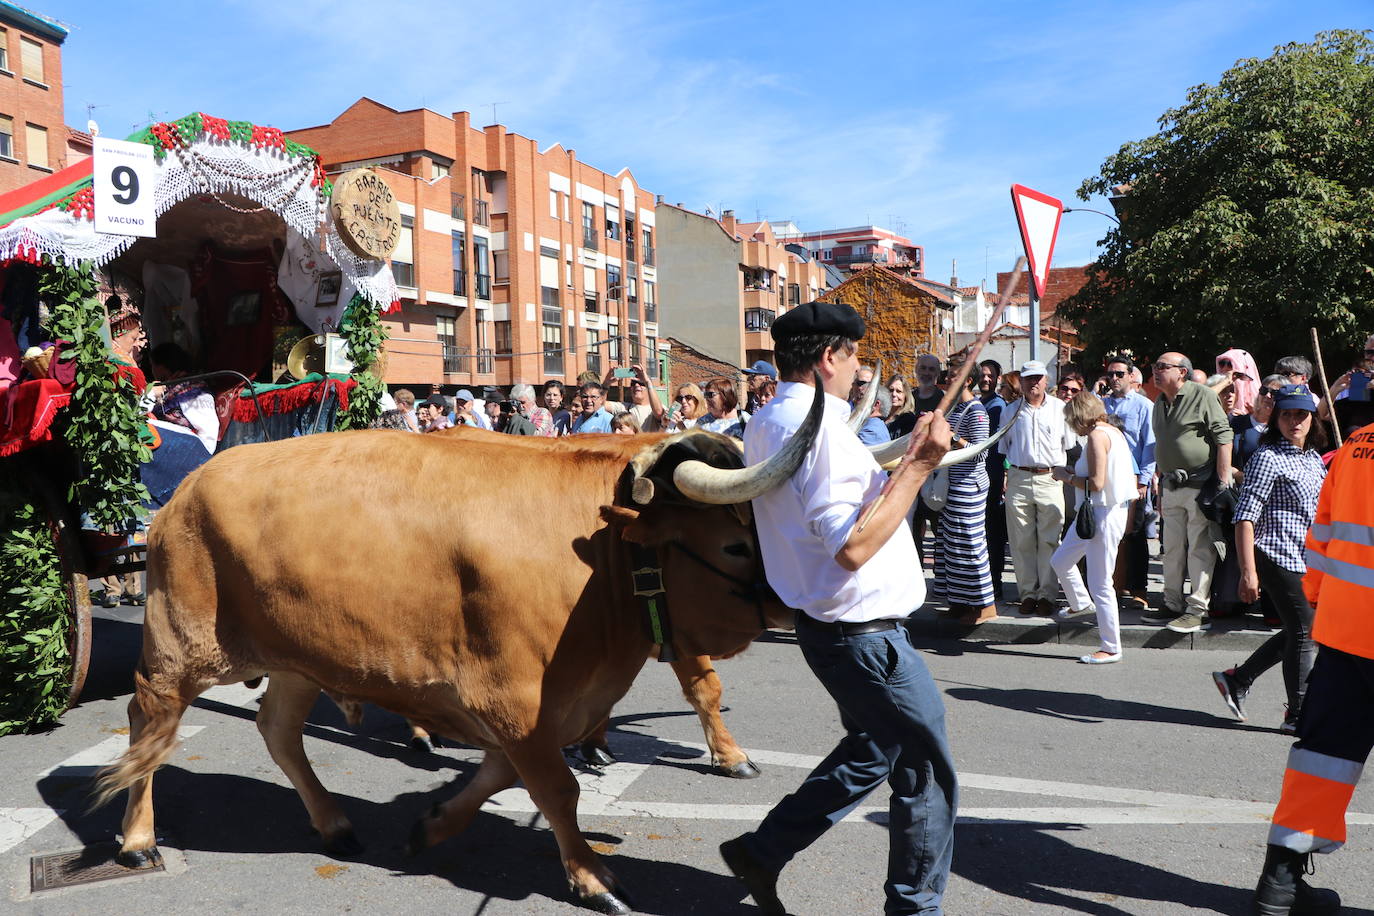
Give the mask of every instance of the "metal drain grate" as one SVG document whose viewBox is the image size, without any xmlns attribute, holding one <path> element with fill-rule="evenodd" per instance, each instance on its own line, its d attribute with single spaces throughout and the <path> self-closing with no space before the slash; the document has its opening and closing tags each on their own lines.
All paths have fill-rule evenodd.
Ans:
<svg viewBox="0 0 1374 916">
<path fill-rule="evenodd" d="M 129 869 L 114 860 L 120 848 L 118 843 L 100 843 L 79 850 L 40 855 L 31 858 L 31 891 L 37 892 L 166 871 L 162 863 L 145 869 Z"/>
</svg>

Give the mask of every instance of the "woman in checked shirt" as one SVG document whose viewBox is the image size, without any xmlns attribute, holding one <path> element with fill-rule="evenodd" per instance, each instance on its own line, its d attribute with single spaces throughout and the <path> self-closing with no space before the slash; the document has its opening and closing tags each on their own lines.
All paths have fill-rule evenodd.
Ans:
<svg viewBox="0 0 1374 916">
<path fill-rule="evenodd" d="M 1311 638 L 1313 611 L 1302 590 L 1302 578 L 1305 573 L 1304 546 L 1306 533 L 1313 521 L 1325 471 L 1320 455 L 1326 439 L 1315 420 L 1316 402 L 1306 385 L 1286 385 L 1276 392 L 1270 421 L 1257 449 L 1246 464 L 1240 497 L 1235 512 L 1235 537 L 1241 576 L 1239 595 L 1242 602 L 1255 602 L 1261 588 L 1268 592 L 1282 620 L 1283 630 L 1269 639 L 1240 666 L 1211 675 L 1230 711 L 1244 722 L 1244 699 L 1255 679 L 1281 661 L 1289 704 L 1280 732 L 1293 734 L 1317 648 Z"/>
</svg>

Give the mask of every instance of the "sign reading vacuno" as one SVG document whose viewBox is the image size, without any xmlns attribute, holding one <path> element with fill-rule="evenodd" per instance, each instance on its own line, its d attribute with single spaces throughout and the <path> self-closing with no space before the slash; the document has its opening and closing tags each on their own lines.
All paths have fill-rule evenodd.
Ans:
<svg viewBox="0 0 1374 916">
<path fill-rule="evenodd" d="M 380 176 L 368 169 L 354 169 L 341 176 L 334 184 L 331 206 L 336 227 L 343 241 L 354 253 L 366 259 L 381 260 L 390 256 L 400 240 L 401 226 L 401 214 L 393 192 Z"/>
<path fill-rule="evenodd" d="M 153 148 L 147 144 L 97 137 L 94 142 L 93 162 L 94 228 L 99 233 L 147 237 L 156 236 L 155 188 L 157 179 Z"/>
</svg>

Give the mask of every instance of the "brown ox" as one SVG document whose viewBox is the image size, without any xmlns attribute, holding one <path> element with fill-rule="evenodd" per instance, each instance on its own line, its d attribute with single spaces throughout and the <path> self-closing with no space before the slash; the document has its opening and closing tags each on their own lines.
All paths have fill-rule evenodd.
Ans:
<svg viewBox="0 0 1374 916">
<path fill-rule="evenodd" d="M 490 796 L 521 779 L 555 834 L 571 889 L 579 901 L 604 913 L 626 913 L 613 876 L 581 837 L 575 816 L 579 788 L 560 751 L 590 734 L 627 690 L 653 648 L 631 588 L 628 540 L 656 550 L 669 599 L 674 647 L 682 657 L 727 655 L 741 650 L 768 625 L 787 625 L 792 615 L 774 597 L 761 605 L 732 594 L 738 580 L 762 580 L 755 538 L 739 505 L 790 476 L 811 444 L 823 402 L 819 384 L 810 419 L 789 445 L 762 466 L 738 469 L 738 450 L 709 433 L 588 439 L 583 447 L 555 444 L 538 450 L 498 439 L 466 441 L 383 430 L 315 436 L 231 449 L 190 475 L 151 527 L 143 651 L 129 708 L 131 747 L 100 779 L 98 802 L 129 788 L 120 861 L 135 868 L 158 862 L 151 801 L 151 776 L 175 748 L 178 721 L 187 706 L 206 688 L 271 674 L 256 721 L 271 755 L 294 785 L 328 850 L 348 852 L 360 849 L 347 818 L 316 777 L 304 754 L 301 729 L 320 690 L 391 709 L 427 729 L 485 748 L 483 761 L 467 787 L 415 824 L 412 848 L 433 845 L 463 830 Z M 373 565 L 342 557 L 332 532 L 347 525 L 367 532 L 369 543 L 415 545 L 410 578 L 402 589 Z M 545 564 L 537 575 L 507 547 L 509 530 L 533 533 L 567 562 Z M 461 497 L 437 501 L 414 481 L 491 476 L 502 486 L 468 488 Z M 687 544 L 709 567 L 676 548 Z"/>
</svg>

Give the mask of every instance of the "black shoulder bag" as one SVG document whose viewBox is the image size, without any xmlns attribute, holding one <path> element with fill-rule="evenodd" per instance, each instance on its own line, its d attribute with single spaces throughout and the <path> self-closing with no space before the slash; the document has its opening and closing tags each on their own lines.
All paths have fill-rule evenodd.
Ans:
<svg viewBox="0 0 1374 916">
<path fill-rule="evenodd" d="M 1075 530 L 1080 539 L 1084 541 L 1089 541 L 1096 537 L 1098 530 L 1096 520 L 1090 498 L 1091 492 L 1091 485 L 1090 478 L 1085 477 L 1085 484 L 1084 497 L 1078 508 L 1075 520 Z"/>
</svg>

